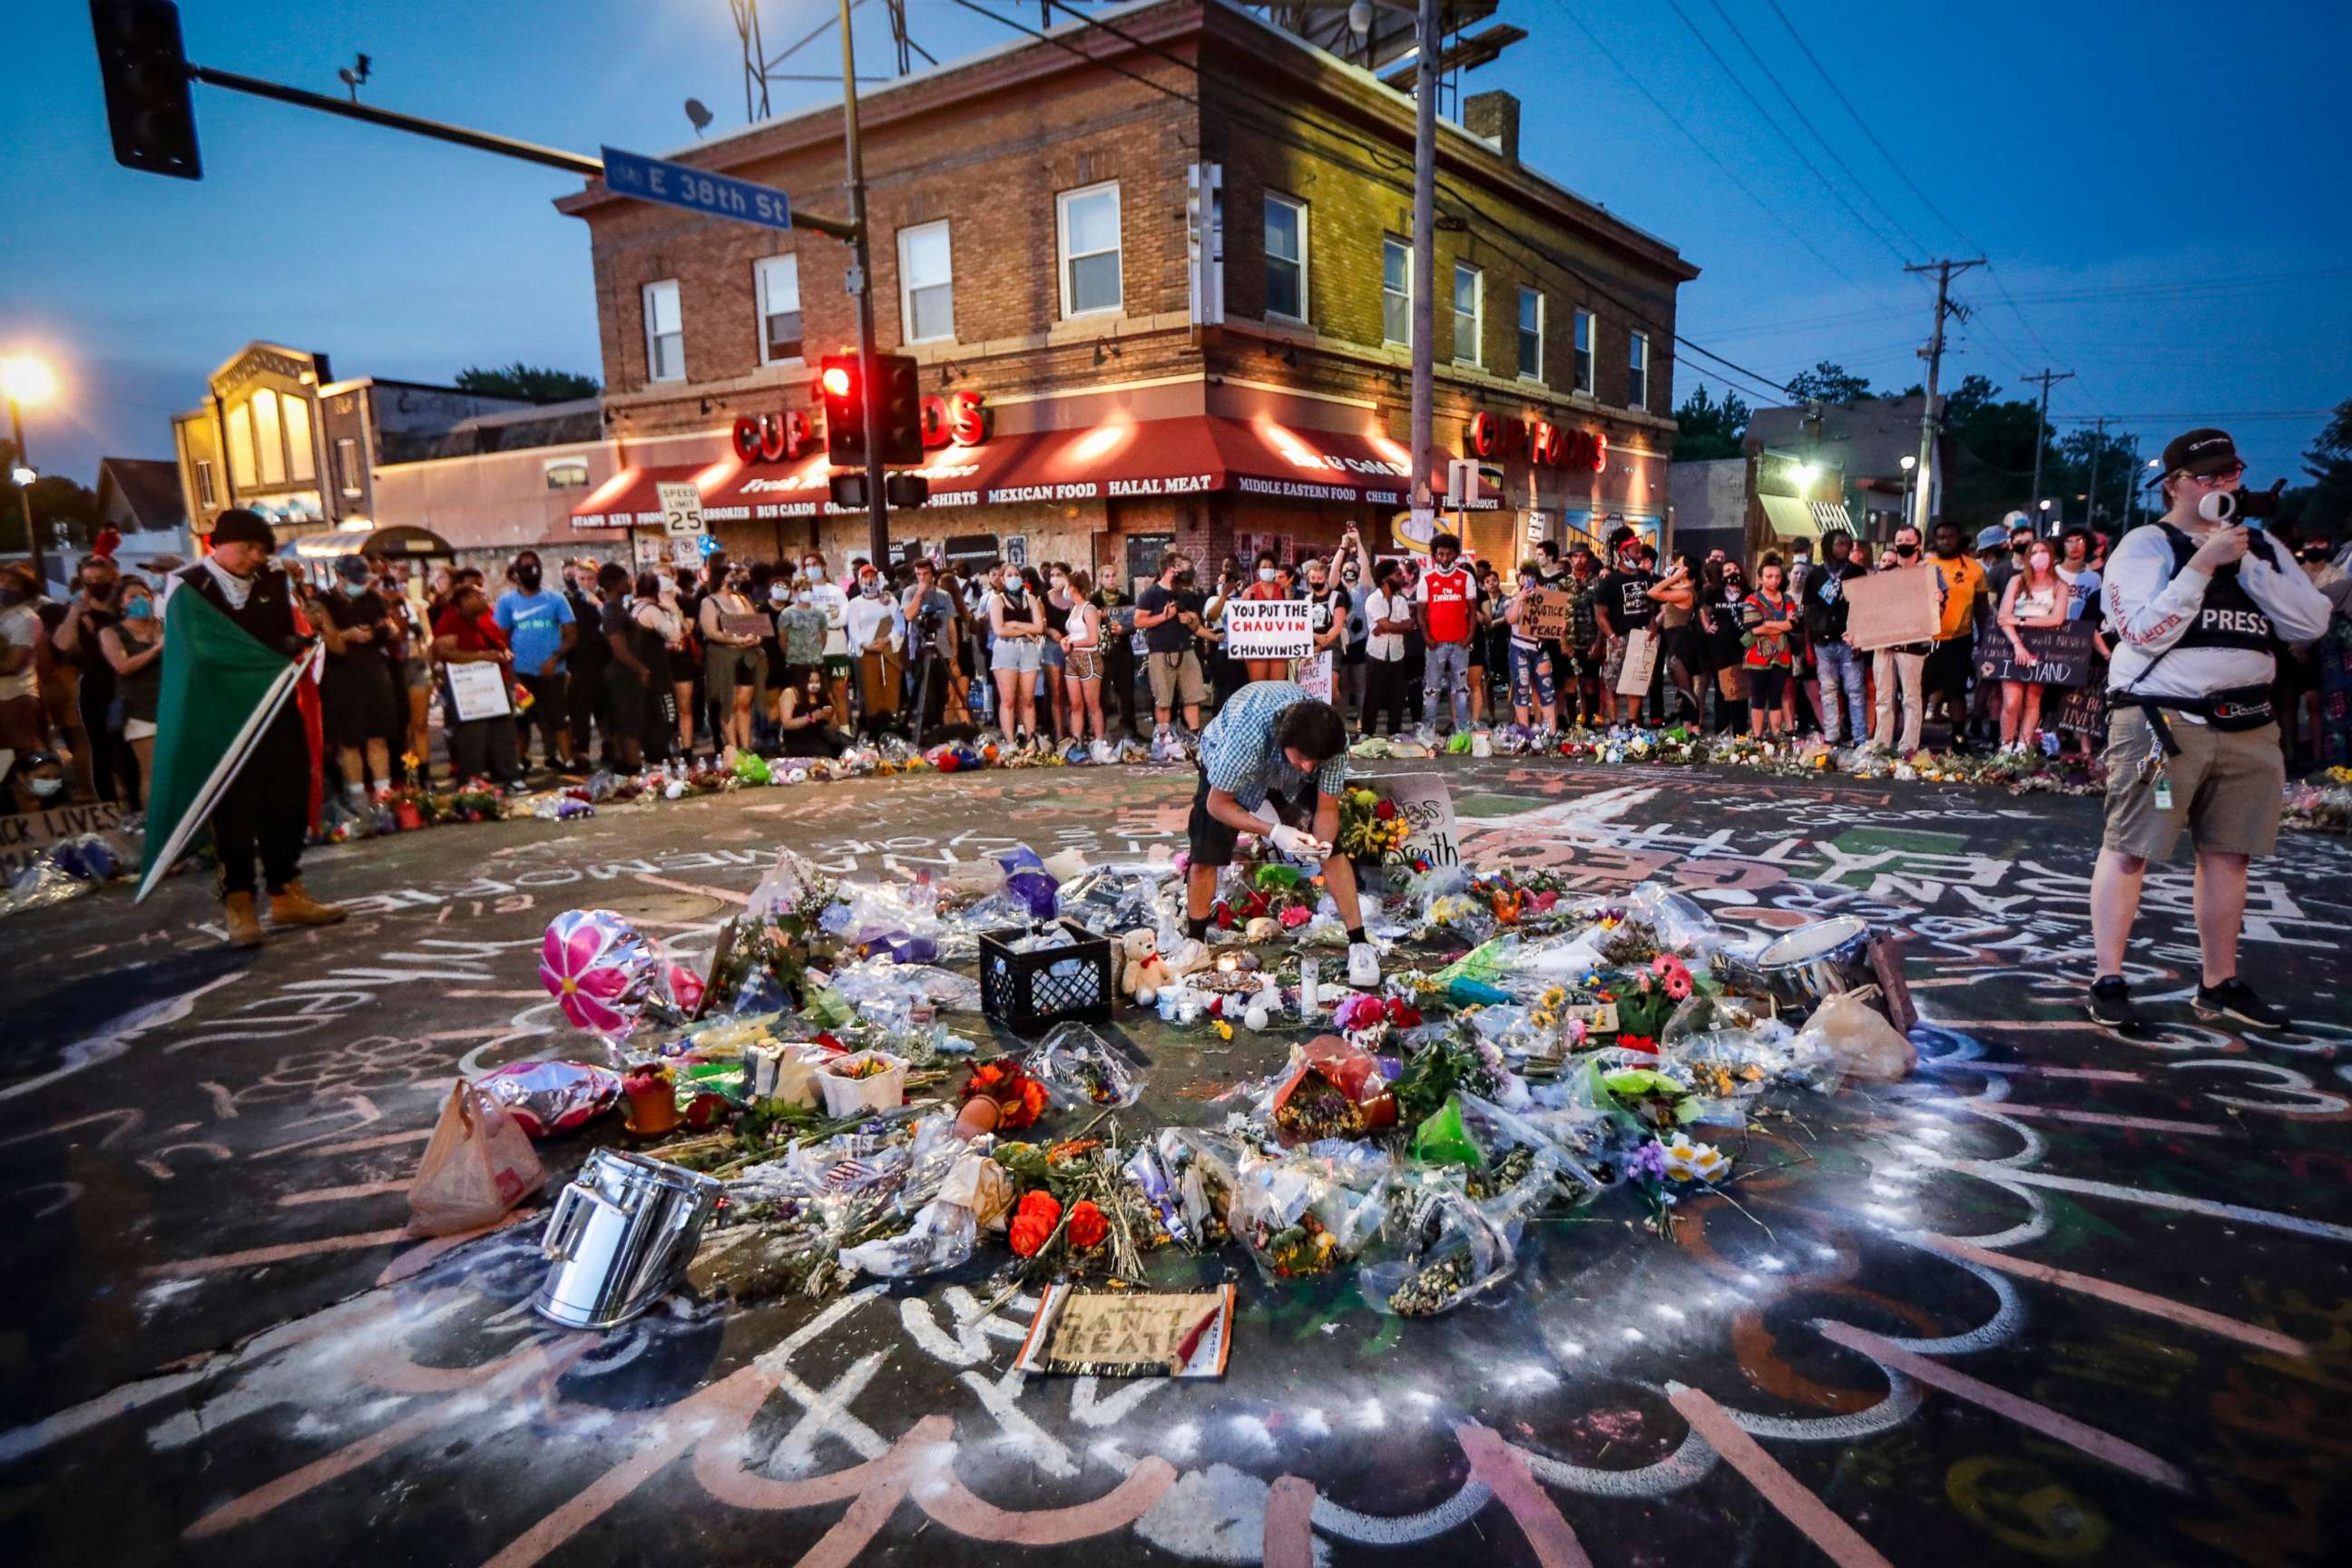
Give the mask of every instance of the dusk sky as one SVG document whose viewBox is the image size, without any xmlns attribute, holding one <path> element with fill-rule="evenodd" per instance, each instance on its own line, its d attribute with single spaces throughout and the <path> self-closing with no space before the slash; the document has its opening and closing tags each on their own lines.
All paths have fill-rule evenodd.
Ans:
<svg viewBox="0 0 2352 1568">
<path fill-rule="evenodd" d="M 2352 6 L 2315 1 L 2233 6 L 1996 0 L 1959 7 L 1785 0 L 1777 5 L 1892 154 L 1899 174 L 1835 99 L 1766 0 L 1507 0 L 1498 16 L 1533 37 L 1465 80 L 1465 92 L 1504 87 L 1526 100 L 1523 154 L 1530 165 L 1674 243 L 1704 274 L 1682 292 L 1682 334 L 1777 381 L 1827 358 L 1895 391 L 1917 378 L 1933 291 L 1900 262 L 1986 253 L 1995 263 L 1958 284 L 1976 318 L 1958 333 L 1946 383 L 1979 371 L 2011 391 L 2044 364 L 2079 373 L 2053 394 L 2053 416 L 2119 416 L 2148 450 L 2194 423 L 2231 426 L 2260 482 L 2284 473 L 2352 385 L 2352 199 L 2343 66 L 2352 56 Z M 12 8 L 9 88 L 0 104 L 8 217 L 0 237 L 0 352 L 41 351 L 64 377 L 60 405 L 29 413 L 28 445 L 40 466 L 92 482 L 100 455 L 169 456 L 168 416 L 197 402 L 206 373 L 254 338 L 329 352 L 337 373 L 447 381 L 462 365 L 525 360 L 600 374 L 585 226 L 549 205 L 577 179 L 210 89 L 195 89 L 205 178 L 198 184 L 133 174 L 112 163 L 84 0 L 23 0 Z M 601 142 L 660 153 L 693 142 L 681 101 L 699 96 L 727 131 L 743 122 L 737 43 L 726 0 L 184 0 L 182 18 L 193 60 L 330 91 L 356 50 L 373 56 L 370 102 L 593 153 Z M 915 37 L 944 61 L 1018 36 L 946 0 L 908 0 Z M 833 13 L 832 0 L 766 0 L 765 36 L 776 48 Z M 856 13 L 862 68 L 887 72 L 887 22 L 876 5 Z M 1691 30 L 1693 25 L 1797 142 L 1825 181 L 1773 132 Z M 838 46 L 827 36 L 783 69 L 838 70 Z M 1829 144 L 1817 143 L 1726 21 L 1729 18 Z M 837 87 L 785 85 L 779 110 L 835 97 Z M 1723 378 L 1685 351 L 1674 390 Z M 993 5 L 1034 26 L 1037 8 Z"/>
</svg>

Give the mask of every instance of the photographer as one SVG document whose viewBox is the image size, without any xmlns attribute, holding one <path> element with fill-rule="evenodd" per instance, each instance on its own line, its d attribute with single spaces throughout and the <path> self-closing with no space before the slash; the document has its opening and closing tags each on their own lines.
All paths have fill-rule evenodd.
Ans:
<svg viewBox="0 0 2352 1568">
<path fill-rule="evenodd" d="M 938 585 L 936 563 L 926 556 L 912 563 L 913 584 L 905 593 L 902 610 L 908 630 L 909 668 L 919 707 L 914 717 L 916 742 L 941 721 L 947 700 L 957 622 L 956 603 Z"/>
<path fill-rule="evenodd" d="M 2277 542 L 2241 521 L 2270 499 L 2242 496 L 2243 465 L 2225 431 L 2200 427 L 2167 446 L 2160 470 L 2166 510 L 2156 525 L 2131 531 L 2114 550 L 2104 578 L 2105 610 L 2118 637 L 2108 678 L 2111 709 L 2104 841 L 2090 891 L 2096 966 L 2088 1011 L 2097 1023 L 2126 1032 L 2138 1025 L 2122 969 L 2148 861 L 2168 859 L 2185 826 L 2195 849 L 2195 912 L 2202 970 L 2193 1005 L 2200 1019 L 2229 1018 L 2272 1029 L 2288 1026 L 2284 1012 L 2260 1000 L 2236 971 L 2250 857 L 2272 853 L 2280 819 L 2284 770 L 2271 700 L 2277 641 L 2306 641 L 2326 632 L 2331 606 Z"/>
</svg>

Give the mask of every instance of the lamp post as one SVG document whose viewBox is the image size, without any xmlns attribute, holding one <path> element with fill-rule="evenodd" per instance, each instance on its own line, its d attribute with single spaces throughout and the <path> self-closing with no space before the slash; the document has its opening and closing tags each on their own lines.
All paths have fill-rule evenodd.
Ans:
<svg viewBox="0 0 2352 1568">
<path fill-rule="evenodd" d="M 1902 519 L 1906 524 L 1910 520 L 1910 499 L 1913 478 L 1919 461 L 1915 455 L 1906 454 L 1899 460 L 1902 476 Z"/>
<path fill-rule="evenodd" d="M 15 453 L 11 477 L 16 486 L 27 558 L 38 559 L 38 548 L 34 533 L 28 488 L 39 477 L 29 462 L 24 434 L 22 404 L 40 405 L 55 395 L 56 374 L 45 362 L 30 354 L 18 354 L 0 363 L 0 393 L 5 393 L 7 403 Z"/>
</svg>

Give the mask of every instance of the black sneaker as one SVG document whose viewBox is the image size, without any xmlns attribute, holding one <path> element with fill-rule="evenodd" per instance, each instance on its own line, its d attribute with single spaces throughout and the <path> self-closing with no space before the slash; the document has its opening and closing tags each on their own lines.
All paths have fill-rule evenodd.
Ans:
<svg viewBox="0 0 2352 1568">
<path fill-rule="evenodd" d="M 2106 976 L 2098 979 L 2090 990 L 2088 1006 L 2089 1016 L 2098 1024 L 2122 1033 L 2130 1033 L 2137 1030 L 2139 1019 L 2129 995 L 2127 984 L 2119 976 Z"/>
<path fill-rule="evenodd" d="M 2204 1021 L 2233 1019 L 2243 1024 L 2269 1029 L 2284 1029 L 2290 1026 L 2289 1017 L 2280 1009 L 2262 1001 L 2246 983 L 2234 976 L 2214 986 L 2200 985 L 2192 1006 L 2196 1016 Z"/>
</svg>

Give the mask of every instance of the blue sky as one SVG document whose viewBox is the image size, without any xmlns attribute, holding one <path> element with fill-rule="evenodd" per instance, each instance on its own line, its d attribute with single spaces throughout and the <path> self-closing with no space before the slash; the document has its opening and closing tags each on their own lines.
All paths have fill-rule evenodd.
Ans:
<svg viewBox="0 0 2352 1568">
<path fill-rule="evenodd" d="M 2261 480 L 2288 471 L 2327 408 L 2352 392 L 2352 175 L 2343 97 L 2352 6 L 2308 0 L 2220 9 L 2164 0 L 1983 0 L 1965 7 L 1781 0 L 1779 6 L 1902 169 L 1898 175 L 1825 87 L 1767 0 L 1505 0 L 1500 16 L 1533 36 L 1464 87 L 1510 89 L 1527 102 L 1523 153 L 1532 165 L 1675 243 L 1705 271 L 1682 295 L 1683 334 L 1776 381 L 1826 357 L 1895 389 L 1917 378 L 1931 294 L 1899 262 L 1985 252 L 1996 264 L 1958 285 L 1976 317 L 1957 333 L 1948 379 L 1977 370 L 2008 388 L 2045 364 L 2079 373 L 2053 394 L 2053 416 L 2126 415 L 2149 448 L 2193 422 L 2231 426 Z M 90 481 L 100 453 L 168 456 L 168 414 L 195 402 L 205 373 L 251 338 L 327 350 L 338 372 L 446 380 L 465 363 L 522 360 L 599 372 L 585 228 L 549 206 L 569 177 L 201 87 L 196 104 L 206 177 L 198 184 L 135 174 L 111 163 L 84 0 L 18 0 L 0 125 L 9 216 L 0 233 L 0 350 L 40 349 L 67 377 L 60 406 L 34 412 L 28 437 L 37 461 Z M 587 151 L 603 142 L 663 152 L 692 141 L 681 100 L 698 95 L 729 130 L 743 119 L 736 41 L 727 0 L 184 0 L 191 58 L 330 91 L 353 51 L 374 57 L 371 102 Z M 945 59 L 1013 35 L 946 0 L 908 0 L 916 37 Z M 831 15 L 831 0 L 765 0 L 772 49 Z M 879 5 L 857 14 L 863 68 L 887 69 Z M 1685 23 L 1685 16 L 1804 152 L 1782 142 Z M 1728 25 L 1733 23 L 1829 145 L 1810 134 Z M 837 69 L 829 37 L 785 68 Z M 1675 389 L 1720 378 L 1685 353 Z M 782 89 L 779 110 L 832 95 L 805 84 Z M 994 3 L 1034 26 L 1036 7 Z"/>
</svg>

